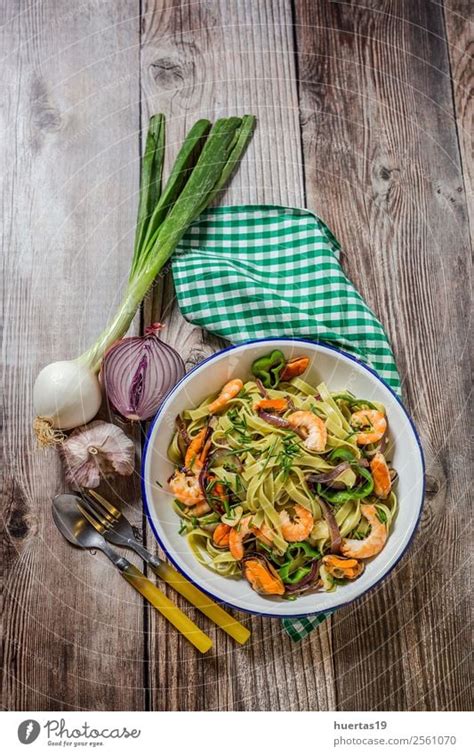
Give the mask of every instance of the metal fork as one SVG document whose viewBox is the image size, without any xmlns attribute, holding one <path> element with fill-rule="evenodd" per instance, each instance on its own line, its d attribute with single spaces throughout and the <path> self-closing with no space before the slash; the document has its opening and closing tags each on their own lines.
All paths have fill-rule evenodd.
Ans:
<svg viewBox="0 0 474 755">
<path fill-rule="evenodd" d="M 223 609 L 211 600 L 212 599 L 187 580 L 175 569 L 149 552 L 142 544 L 137 541 L 130 523 L 124 515 L 108 500 L 94 490 L 82 491 L 82 503 L 81 510 L 84 517 L 110 542 L 120 546 L 131 548 L 148 564 L 158 577 L 162 579 L 223 630 L 241 644 L 245 643 L 250 636 L 250 631 Z"/>
</svg>

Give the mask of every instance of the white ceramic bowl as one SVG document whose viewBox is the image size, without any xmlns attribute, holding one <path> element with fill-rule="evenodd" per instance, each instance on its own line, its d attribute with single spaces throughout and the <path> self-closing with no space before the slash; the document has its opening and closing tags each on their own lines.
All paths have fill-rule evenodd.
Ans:
<svg viewBox="0 0 474 755">
<path fill-rule="evenodd" d="M 283 617 L 297 616 L 331 610 L 356 599 L 379 582 L 396 564 L 408 546 L 420 518 L 424 489 L 424 461 L 416 431 L 404 408 L 390 388 L 371 370 L 346 353 L 321 344 L 297 339 L 266 339 L 244 343 L 216 353 L 189 372 L 166 397 L 150 428 L 144 454 L 142 469 L 143 497 L 146 513 L 156 538 L 175 566 L 189 579 L 216 599 L 239 609 L 258 614 Z M 252 361 L 278 347 L 288 359 L 303 354 L 312 358 L 304 379 L 315 386 L 324 380 L 331 391 L 349 390 L 356 395 L 386 405 L 390 434 L 395 441 L 393 464 L 399 474 L 396 488 L 400 507 L 383 552 L 368 563 L 362 576 L 355 581 L 339 587 L 332 593 L 317 593 L 300 596 L 294 601 L 286 601 L 279 598 L 264 598 L 252 590 L 245 580 L 234 580 L 217 575 L 196 561 L 184 538 L 178 534 L 180 520 L 173 509 L 170 495 L 163 492 L 157 481 L 163 485 L 173 472 L 173 466 L 167 458 L 167 450 L 175 428 L 175 417 L 184 410 L 196 406 L 208 395 L 218 392 L 224 383 L 233 377 L 249 378 Z"/>
</svg>

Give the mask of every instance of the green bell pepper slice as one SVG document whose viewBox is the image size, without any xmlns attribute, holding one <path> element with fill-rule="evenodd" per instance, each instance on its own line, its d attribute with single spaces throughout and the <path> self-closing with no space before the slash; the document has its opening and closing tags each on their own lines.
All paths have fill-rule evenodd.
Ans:
<svg viewBox="0 0 474 755">
<path fill-rule="evenodd" d="M 281 578 L 284 583 L 294 585 L 301 581 L 310 571 L 312 567 L 298 567 L 294 574 L 289 575 L 289 569 L 290 565 L 286 565 L 278 570 Z"/>
<path fill-rule="evenodd" d="M 299 550 L 303 550 L 306 556 L 313 558 L 320 558 L 321 556 L 319 550 L 313 548 L 309 543 L 302 541 L 296 542 L 288 546 L 286 553 L 292 557 L 296 556 Z"/>
<path fill-rule="evenodd" d="M 260 379 L 263 385 L 267 388 L 277 388 L 279 381 L 281 372 L 286 363 L 286 360 L 283 354 L 280 350 L 273 350 L 270 354 L 264 355 L 253 362 L 251 370 L 252 374 Z"/>
<path fill-rule="evenodd" d="M 351 500 L 362 499 L 368 496 L 372 493 L 374 485 L 372 476 L 369 471 L 364 468 L 354 464 L 354 469 L 360 476 L 364 478 L 365 482 L 355 488 L 346 490 L 336 491 L 330 489 L 318 483 L 317 486 L 317 494 L 330 502 L 340 504 Z"/>
<path fill-rule="evenodd" d="M 329 455 L 328 460 L 332 462 L 333 461 L 346 461 L 350 462 L 355 461 L 355 456 L 353 451 L 345 447 L 336 447 Z"/>
<path fill-rule="evenodd" d="M 366 408 L 378 410 L 379 406 L 368 400 L 358 398 L 349 392 L 340 392 L 342 393 L 333 394 L 332 397 L 334 401 L 342 400 L 348 402 L 351 411 L 355 411 L 359 409 Z"/>
<path fill-rule="evenodd" d="M 291 571 L 294 566 L 297 557 L 300 550 L 302 550 L 306 556 L 313 560 L 321 557 L 319 550 L 315 549 L 308 543 L 301 541 L 289 545 L 285 555 L 288 557 L 284 564 L 278 569 L 280 576 L 285 583 L 291 584 L 295 584 L 301 580 L 304 576 L 309 573 L 311 566 L 303 566 L 297 567 L 295 572 L 291 575 Z"/>
</svg>

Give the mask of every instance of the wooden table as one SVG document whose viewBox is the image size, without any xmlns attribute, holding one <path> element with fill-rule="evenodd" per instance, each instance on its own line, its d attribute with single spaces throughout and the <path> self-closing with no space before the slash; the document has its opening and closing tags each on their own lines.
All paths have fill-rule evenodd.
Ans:
<svg viewBox="0 0 474 755">
<path fill-rule="evenodd" d="M 2 83 L 4 142 L 5 357 L 3 531 L 4 664 L 3 705 L 6 709 L 207 710 L 401 710 L 464 709 L 469 707 L 469 430 L 469 314 L 470 186 L 469 0 L 202 0 L 198 2 L 118 0 L 4 2 L 1 35 L 4 63 Z M 410 551 L 389 578 L 364 598 L 336 614 L 305 641 L 294 645 L 277 621 L 243 617 L 254 633 L 249 647 L 240 648 L 202 621 L 215 639 L 215 652 L 201 658 L 127 587 L 101 555 L 91 557 L 66 545 L 49 516 L 51 497 L 65 489 L 57 454 L 36 450 L 31 431 L 33 381 L 40 367 L 53 359 L 74 357 L 94 339 L 119 301 L 131 258 L 143 134 L 149 115 L 160 110 L 168 116 L 168 166 L 186 130 L 197 117 L 249 112 L 258 115 L 258 130 L 224 202 L 262 202 L 306 206 L 323 216 L 343 244 L 345 270 L 388 329 L 402 375 L 405 400 L 420 431 L 427 462 L 427 497 L 421 524 Z M 166 339 L 179 349 L 189 368 L 221 345 L 216 339 L 183 321 L 175 305 L 170 279 L 160 278 L 135 330 L 151 319 L 167 322 Z M 111 491 L 154 548 L 141 512 L 138 471 L 131 483 Z M 146 427 L 135 431 L 138 454 Z"/>
</svg>

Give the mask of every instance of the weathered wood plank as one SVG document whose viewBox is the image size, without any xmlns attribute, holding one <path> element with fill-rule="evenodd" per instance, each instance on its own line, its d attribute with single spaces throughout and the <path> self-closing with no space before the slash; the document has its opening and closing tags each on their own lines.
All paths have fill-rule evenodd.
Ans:
<svg viewBox="0 0 474 755">
<path fill-rule="evenodd" d="M 138 22 L 135 2 L 86 2 L 76 6 L 47 0 L 37 3 L 3 3 L 2 52 L 4 56 L 2 80 L 4 146 L 3 239 L 5 267 L 5 394 L 3 519 L 2 566 L 9 571 L 3 587 L 5 655 L 3 705 L 13 710 L 58 709 L 131 709 L 143 707 L 143 663 L 142 602 L 101 555 L 92 557 L 67 545 L 54 526 L 50 514 L 51 496 L 65 489 L 56 452 L 39 453 L 32 438 L 32 387 L 37 370 L 50 360 L 77 356 L 96 336 L 118 302 L 130 262 L 138 173 Z M 128 500 L 138 497 L 134 483 L 115 491 Z"/>
<path fill-rule="evenodd" d="M 444 0 L 444 13 L 453 96 L 459 146 L 463 171 L 463 177 L 470 220 L 471 242 L 474 236 L 474 211 L 473 162 L 472 158 L 473 148 L 472 136 L 474 127 L 473 119 L 474 113 L 474 97 L 473 88 L 474 74 L 472 61 L 474 53 L 474 44 L 473 29 L 474 19 L 473 6 L 471 0 Z"/>
<path fill-rule="evenodd" d="M 263 202 L 299 205 L 304 204 L 290 1 L 213 0 L 205 3 L 154 2 L 146 5 L 143 18 L 142 77 L 146 115 L 160 110 L 167 114 L 170 139 L 169 162 L 174 156 L 187 128 L 199 117 L 249 112 L 258 115 L 257 131 L 245 159 L 225 196 L 227 203 Z M 329 625 L 321 627 L 306 643 L 296 647 L 284 633 L 278 621 L 241 618 L 252 625 L 253 639 L 248 648 L 238 648 L 220 632 L 215 633 L 209 623 L 201 617 L 197 620 L 216 637 L 215 650 L 211 658 L 198 658 L 193 650 L 170 632 L 165 634 L 160 622 L 150 614 L 150 697 L 152 709 L 194 710 L 199 709 L 248 710 L 328 709 L 334 707 L 329 632 Z M 151 317 L 168 322 L 166 338 L 181 351 L 189 366 L 218 348 L 218 342 L 183 321 L 173 302 L 171 283 L 167 281 L 163 290 L 158 288 Z"/>
<path fill-rule="evenodd" d="M 403 378 L 405 398 L 420 431 L 427 460 L 430 485 L 421 525 L 410 552 L 390 578 L 357 604 L 337 613 L 333 620 L 333 647 L 339 710 L 376 709 L 414 710 L 469 707 L 466 655 L 470 643 L 465 618 L 469 607 L 464 565 L 467 550 L 469 470 L 466 441 L 469 382 L 467 337 L 469 240 L 465 193 L 454 119 L 442 9 L 439 4 L 414 1 L 295 2 L 298 46 L 303 144 L 308 205 L 326 219 L 346 249 L 347 272 L 387 327 Z"/>
<path fill-rule="evenodd" d="M 92 340 L 117 303 L 128 271 L 138 182 L 139 130 L 139 6 L 134 0 L 81 3 L 78 7 L 47 0 L 41 3 L 2 6 L 4 160 L 3 164 L 5 371 L 2 566 L 8 574 L 2 589 L 4 652 L 3 705 L 9 709 L 158 709 L 177 710 L 426 709 L 471 707 L 466 662 L 468 597 L 465 585 L 468 470 L 465 414 L 468 392 L 467 198 L 471 198 L 469 4 L 466 0 L 445 0 L 444 18 L 439 4 L 408 0 L 351 2 L 295 0 L 296 26 L 293 30 L 290 0 L 209 0 L 205 3 L 143 2 L 141 35 L 142 125 L 150 113 L 161 110 L 168 115 L 169 166 L 187 128 L 197 117 L 248 111 L 259 115 L 259 128 L 225 202 L 275 202 L 303 205 L 305 187 L 309 206 L 325 217 L 347 249 L 347 271 L 388 327 L 404 378 L 405 395 L 420 429 L 428 461 L 428 498 L 420 531 L 409 556 L 377 591 L 333 618 L 334 637 L 327 623 L 301 645 L 293 645 L 276 621 L 251 619 L 253 643 L 241 650 L 217 632 L 214 656 L 201 659 L 152 611 L 143 612 L 143 605 L 99 555 L 92 560 L 66 546 L 50 522 L 50 496 L 64 489 L 56 456 L 37 454 L 31 437 L 31 388 L 38 368 L 55 357 L 75 355 Z M 219 341 L 184 322 L 177 311 L 169 278 L 162 275 L 144 317 L 167 321 L 167 340 L 178 347 L 190 366 L 220 346 Z M 112 492 L 133 505 L 126 510 L 134 523 L 141 523 L 135 481 Z M 306 183 L 299 137 L 298 88 L 301 96 Z M 181 604 L 212 635 L 210 624 Z M 300 53 L 295 71 L 293 37 Z"/>
</svg>

